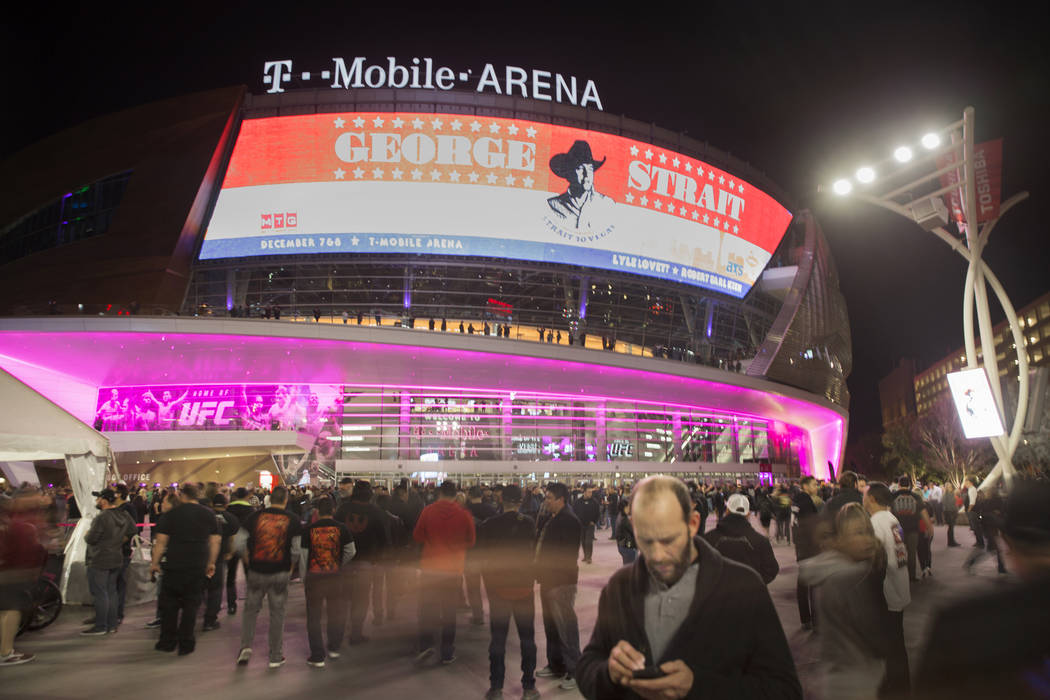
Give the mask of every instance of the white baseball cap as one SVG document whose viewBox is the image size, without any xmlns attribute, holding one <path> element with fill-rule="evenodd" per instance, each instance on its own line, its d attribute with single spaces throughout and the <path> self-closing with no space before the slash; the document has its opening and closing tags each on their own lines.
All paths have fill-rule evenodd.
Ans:
<svg viewBox="0 0 1050 700">
<path fill-rule="evenodd" d="M 727 504 L 727 508 L 729 512 L 746 515 L 750 512 L 750 503 L 748 499 L 744 494 L 738 493 L 733 493 L 728 499 Z"/>
</svg>

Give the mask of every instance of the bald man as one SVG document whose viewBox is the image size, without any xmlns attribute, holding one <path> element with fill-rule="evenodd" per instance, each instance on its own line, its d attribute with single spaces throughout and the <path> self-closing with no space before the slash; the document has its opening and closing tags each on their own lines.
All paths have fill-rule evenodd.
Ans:
<svg viewBox="0 0 1050 700">
<path fill-rule="evenodd" d="M 616 572 L 601 593 L 597 621 L 590 641 L 577 664 L 577 681 L 586 698 L 684 698 L 702 687 L 705 698 L 802 698 L 795 666 L 773 603 L 760 577 L 751 569 L 725 558 L 698 535 L 700 515 L 693 509 L 685 483 L 670 476 L 652 476 L 638 483 L 631 494 L 631 519 L 640 555 L 635 563 Z"/>
</svg>

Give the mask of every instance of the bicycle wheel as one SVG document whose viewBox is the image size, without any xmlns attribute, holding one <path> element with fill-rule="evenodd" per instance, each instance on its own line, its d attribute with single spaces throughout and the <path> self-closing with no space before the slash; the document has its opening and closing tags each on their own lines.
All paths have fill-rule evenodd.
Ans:
<svg viewBox="0 0 1050 700">
<path fill-rule="evenodd" d="M 43 580 L 38 583 L 34 598 L 34 605 L 30 612 L 25 628 L 32 631 L 43 629 L 56 620 L 62 610 L 63 604 L 59 587 L 55 582 L 48 580 Z"/>
</svg>

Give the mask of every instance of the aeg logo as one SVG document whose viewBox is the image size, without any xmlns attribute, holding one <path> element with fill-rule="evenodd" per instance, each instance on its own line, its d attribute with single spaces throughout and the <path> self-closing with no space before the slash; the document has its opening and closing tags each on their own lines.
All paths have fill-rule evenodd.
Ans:
<svg viewBox="0 0 1050 700">
<path fill-rule="evenodd" d="M 282 230 L 293 229 L 297 227 L 297 212 L 272 212 L 261 214 L 261 230 Z"/>
</svg>

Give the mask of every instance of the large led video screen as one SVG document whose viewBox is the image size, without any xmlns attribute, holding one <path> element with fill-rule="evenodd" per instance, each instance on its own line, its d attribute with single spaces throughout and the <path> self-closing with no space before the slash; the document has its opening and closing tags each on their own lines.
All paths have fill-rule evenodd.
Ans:
<svg viewBox="0 0 1050 700">
<path fill-rule="evenodd" d="M 695 158 L 631 139 L 576 128 L 497 117 L 445 114 L 354 112 L 251 119 L 244 121 L 199 254 L 202 259 L 288 254 L 405 253 L 492 257 L 557 263 L 630 272 L 685 283 L 743 297 L 757 279 L 786 230 L 792 215 L 769 195 L 741 179 Z"/>
</svg>

